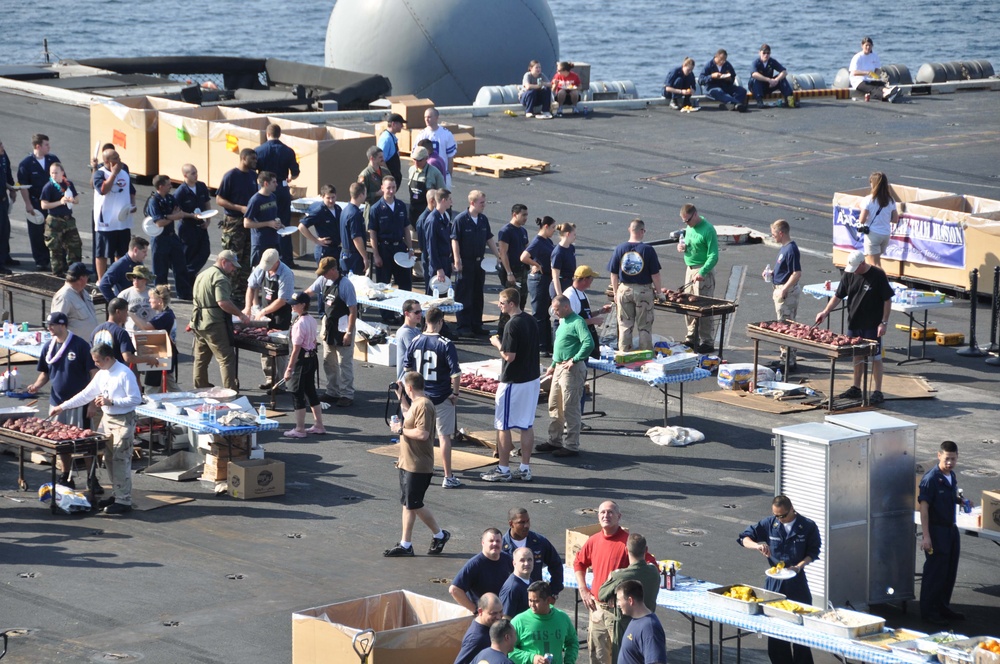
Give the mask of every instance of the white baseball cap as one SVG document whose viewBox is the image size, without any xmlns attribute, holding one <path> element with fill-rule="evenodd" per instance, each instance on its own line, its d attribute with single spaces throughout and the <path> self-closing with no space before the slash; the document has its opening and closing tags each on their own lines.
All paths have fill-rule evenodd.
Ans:
<svg viewBox="0 0 1000 664">
<path fill-rule="evenodd" d="M 843 270 L 847 273 L 854 273 L 863 262 L 864 264 L 864 253 L 860 250 L 854 250 L 848 257 L 846 266 Z"/>
</svg>

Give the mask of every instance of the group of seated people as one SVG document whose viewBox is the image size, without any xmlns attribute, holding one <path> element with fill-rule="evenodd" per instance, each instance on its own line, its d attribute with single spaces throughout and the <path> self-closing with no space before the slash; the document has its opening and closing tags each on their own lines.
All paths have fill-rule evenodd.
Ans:
<svg viewBox="0 0 1000 664">
<path fill-rule="evenodd" d="M 725 49 L 719 49 L 696 79 L 694 73 L 695 61 L 688 56 L 679 67 L 670 70 L 664 82 L 662 95 L 669 100 L 671 109 L 691 112 L 699 109 L 692 99 L 699 84 L 707 96 L 720 103 L 720 109 L 742 112 L 748 111 L 750 95 L 756 100 L 757 107 L 763 107 L 765 98 L 776 92 L 780 95 L 780 105 L 795 109 L 797 103 L 786 67 L 771 56 L 770 46 L 766 43 L 761 45 L 758 56 L 752 65 L 747 89 L 738 84 L 736 74 Z M 882 72 L 880 60 L 873 50 L 873 40 L 866 35 L 861 42 L 862 50 L 853 56 L 849 67 L 850 85 L 868 100 L 872 94 L 877 94 L 882 101 L 896 102 L 902 94 L 898 86 L 888 85 Z"/>
<path fill-rule="evenodd" d="M 579 106 L 582 85 L 580 77 L 573 70 L 574 66 L 573 62 L 563 61 L 557 63 L 557 72 L 550 81 L 542 71 L 541 62 L 532 60 L 522 79 L 519 96 L 519 100 L 525 109 L 525 118 L 537 117 L 541 119 L 552 119 L 551 106 L 554 97 L 557 105 L 555 117 L 564 117 L 564 107 L 569 107 L 574 114 L 586 114 L 587 110 Z"/>
</svg>

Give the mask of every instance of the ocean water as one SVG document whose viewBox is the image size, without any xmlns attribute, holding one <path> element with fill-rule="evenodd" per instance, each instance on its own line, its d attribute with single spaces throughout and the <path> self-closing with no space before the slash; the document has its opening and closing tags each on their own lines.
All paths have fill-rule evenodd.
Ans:
<svg viewBox="0 0 1000 664">
<path fill-rule="evenodd" d="M 899 0 L 877 4 L 868 0 L 757 2 L 727 2 L 704 5 L 669 0 L 549 0 L 559 33 L 561 58 L 591 63 L 593 80 L 631 80 L 643 96 L 658 95 L 665 73 L 690 55 L 700 68 L 719 47 L 727 49 L 730 60 L 744 79 L 762 41 L 771 44 L 773 56 L 794 73 L 819 73 L 830 86 L 838 69 L 846 67 L 864 35 L 871 35 L 883 64 L 905 64 L 914 75 L 923 62 L 988 59 L 1000 73 L 1000 3 L 980 0 L 956 0 L 947 4 L 934 0 Z M 294 0 L 285 4 L 255 0 L 188 0 L 182 3 L 154 0 L 138 3 L 115 0 L 97 0 L 84 4 L 37 0 L 0 13 L 0 63 L 42 62 L 44 37 L 54 58 L 70 58 L 175 55 L 227 55 L 281 58 L 322 65 L 326 27 L 335 0 Z M 456 27 L 456 39 L 467 38 L 467 31 Z M 550 76 L 555 64 L 544 64 Z"/>
</svg>

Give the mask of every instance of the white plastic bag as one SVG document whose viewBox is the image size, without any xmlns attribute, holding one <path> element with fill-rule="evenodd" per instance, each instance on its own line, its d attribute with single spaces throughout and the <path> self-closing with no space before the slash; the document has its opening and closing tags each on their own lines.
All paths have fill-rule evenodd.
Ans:
<svg viewBox="0 0 1000 664">
<path fill-rule="evenodd" d="M 652 427 L 644 434 L 648 437 L 656 444 L 663 446 L 686 446 L 690 444 L 703 441 L 705 438 L 704 434 L 696 430 L 682 427 L 666 426 L 668 427 Z"/>
</svg>

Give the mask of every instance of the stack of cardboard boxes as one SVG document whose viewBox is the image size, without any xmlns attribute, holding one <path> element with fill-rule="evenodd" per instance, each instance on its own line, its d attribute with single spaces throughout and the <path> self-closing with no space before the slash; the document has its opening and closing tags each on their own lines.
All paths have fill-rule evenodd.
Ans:
<svg viewBox="0 0 1000 664">
<path fill-rule="evenodd" d="M 204 470 L 201 479 L 209 481 L 222 481 L 227 479 L 229 461 L 233 460 L 248 459 L 252 438 L 248 435 L 237 435 L 235 436 L 211 436 L 208 445 L 208 452 L 206 456 Z"/>
</svg>

